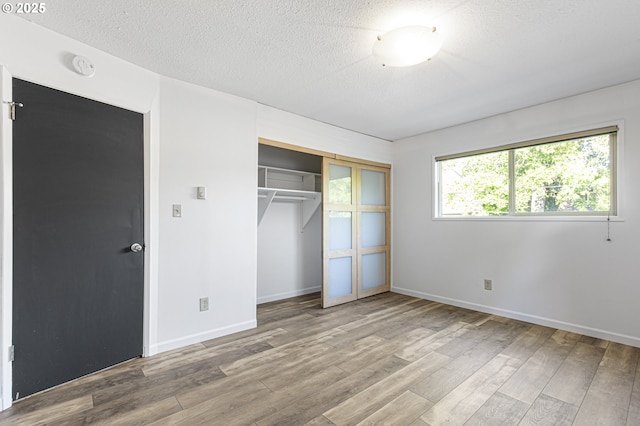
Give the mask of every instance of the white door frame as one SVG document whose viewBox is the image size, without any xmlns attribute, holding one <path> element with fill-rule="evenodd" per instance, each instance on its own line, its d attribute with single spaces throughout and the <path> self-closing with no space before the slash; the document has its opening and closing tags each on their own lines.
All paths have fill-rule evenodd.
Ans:
<svg viewBox="0 0 640 426">
<path fill-rule="evenodd" d="M 2 311 L 1 324 L 1 338 L 0 357 L 1 363 L 0 374 L 2 378 L 1 389 L 2 397 L 1 406 L 3 410 L 11 406 L 12 402 L 11 394 L 12 390 L 12 365 L 8 355 L 12 340 L 12 300 L 13 264 L 13 201 L 12 140 L 12 125 L 9 117 L 10 107 L 9 103 L 12 99 L 12 77 L 6 69 L 0 66 L 0 95 L 1 99 L 0 134 L 0 184 L 2 188 L 2 194 L 0 218 L 1 260 L 1 274 L 0 278 Z"/>
</svg>

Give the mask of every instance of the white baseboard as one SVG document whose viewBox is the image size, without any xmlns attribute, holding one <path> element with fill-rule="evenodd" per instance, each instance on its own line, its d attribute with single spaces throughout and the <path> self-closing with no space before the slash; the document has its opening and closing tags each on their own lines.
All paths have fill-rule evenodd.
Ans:
<svg viewBox="0 0 640 426">
<path fill-rule="evenodd" d="M 258 327 L 257 326 L 257 319 L 245 322 L 236 324 L 229 326 L 194 334 L 187 336 L 158 343 L 150 346 L 149 356 L 197 343 L 234 333 Z"/>
<path fill-rule="evenodd" d="M 607 340 L 636 347 L 640 347 L 640 338 L 608 331 L 538 316 L 469 302 L 461 300 L 449 298 L 398 287 L 392 287 L 391 291 L 397 293 L 468 309 L 532 323 L 588 336 Z"/>
<path fill-rule="evenodd" d="M 312 293 L 321 291 L 321 286 L 314 286 L 287 292 L 285 292 L 271 295 L 263 296 L 257 298 L 257 304 L 261 304 L 269 302 L 274 301 L 280 300 Z"/>
</svg>

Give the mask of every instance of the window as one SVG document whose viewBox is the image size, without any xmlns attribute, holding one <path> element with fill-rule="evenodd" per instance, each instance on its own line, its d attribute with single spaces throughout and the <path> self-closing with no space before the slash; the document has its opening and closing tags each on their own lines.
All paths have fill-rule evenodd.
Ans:
<svg viewBox="0 0 640 426">
<path fill-rule="evenodd" d="M 487 150 L 437 157 L 436 161 L 438 180 L 438 217 L 474 216 L 478 217 L 538 215 L 552 216 L 583 215 L 616 215 L 615 155 L 618 128 L 610 127 L 509 145 Z"/>
</svg>

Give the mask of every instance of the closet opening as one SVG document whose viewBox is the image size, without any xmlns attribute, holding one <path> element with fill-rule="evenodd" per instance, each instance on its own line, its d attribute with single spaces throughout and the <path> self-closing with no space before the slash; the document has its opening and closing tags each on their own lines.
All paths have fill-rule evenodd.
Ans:
<svg viewBox="0 0 640 426">
<path fill-rule="evenodd" d="M 258 251 L 257 304 L 263 303 L 321 291 L 322 279 L 322 244 L 321 177 L 323 156 L 260 143 L 258 154 Z"/>
<path fill-rule="evenodd" d="M 260 138 L 259 142 L 257 195 L 258 255 L 257 304 L 318 292 L 321 292 L 321 305 L 325 308 L 381 293 L 390 291 L 390 240 L 390 165 L 318 151 Z"/>
</svg>

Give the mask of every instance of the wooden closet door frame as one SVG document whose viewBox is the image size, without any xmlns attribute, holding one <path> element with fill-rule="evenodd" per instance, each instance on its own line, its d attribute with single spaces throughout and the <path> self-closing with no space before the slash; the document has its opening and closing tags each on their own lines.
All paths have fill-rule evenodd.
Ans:
<svg viewBox="0 0 640 426">
<path fill-rule="evenodd" d="M 323 270 L 322 297 L 322 306 L 325 308 L 381 293 L 390 290 L 391 263 L 390 258 L 390 243 L 391 239 L 390 228 L 390 167 L 365 161 L 359 162 L 354 158 L 338 159 L 323 157 L 322 185 L 323 201 Z M 352 201 L 350 205 L 329 203 L 329 169 L 332 164 L 351 168 L 352 184 Z M 334 298 L 330 298 L 329 263 L 332 258 L 352 257 L 352 289 L 350 294 Z M 331 211 L 347 211 L 351 212 L 352 245 L 350 250 L 342 250 L 336 251 L 330 250 L 330 215 Z M 361 170 L 367 170 L 385 173 L 385 206 L 365 206 L 361 204 Z M 362 212 L 378 212 L 385 213 L 385 246 L 362 248 Z M 385 253 L 385 284 L 367 290 L 363 290 L 362 273 L 362 255 Z"/>
</svg>

